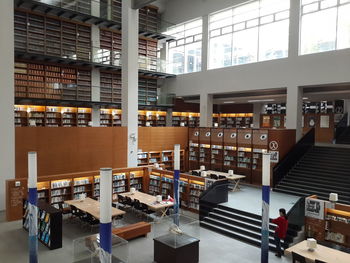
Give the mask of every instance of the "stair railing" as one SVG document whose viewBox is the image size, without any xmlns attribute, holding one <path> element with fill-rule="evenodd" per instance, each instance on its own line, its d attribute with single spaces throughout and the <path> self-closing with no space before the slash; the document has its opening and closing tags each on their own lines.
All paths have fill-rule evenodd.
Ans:
<svg viewBox="0 0 350 263">
<path fill-rule="evenodd" d="M 288 217 L 289 227 L 293 228 L 295 230 L 300 231 L 303 226 L 304 226 L 305 222 L 305 197 L 301 197 L 293 206 L 288 212 L 287 215 Z"/>
<path fill-rule="evenodd" d="M 335 128 L 335 141 L 336 139 L 336 142 L 339 137 L 339 136 L 343 134 L 347 127 L 348 123 L 348 113 L 347 113 L 345 114 L 344 114 L 342 118 L 337 124 Z"/>
<path fill-rule="evenodd" d="M 291 168 L 293 168 L 309 149 L 313 147 L 315 143 L 315 130 L 313 127 L 309 132 L 302 137 L 293 147 L 285 157 L 274 167 L 273 172 L 273 187 L 277 187 L 276 186 L 287 174 Z"/>
<path fill-rule="evenodd" d="M 222 179 L 216 181 L 212 184 L 204 191 L 202 193 L 199 198 L 199 214 L 200 220 L 201 220 L 209 214 L 218 204 L 223 203 L 228 201 L 228 197 L 229 187 L 232 187 L 233 185 L 229 183 L 227 179 Z"/>
</svg>

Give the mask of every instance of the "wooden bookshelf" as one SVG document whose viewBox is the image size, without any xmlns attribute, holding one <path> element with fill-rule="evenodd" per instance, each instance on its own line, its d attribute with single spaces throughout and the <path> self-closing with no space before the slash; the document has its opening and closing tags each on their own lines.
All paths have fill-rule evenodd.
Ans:
<svg viewBox="0 0 350 263">
<path fill-rule="evenodd" d="M 110 109 L 100 109 L 100 126 L 103 127 L 112 127 L 113 121 L 112 110 Z"/>
<path fill-rule="evenodd" d="M 63 202 L 66 200 L 70 200 L 72 196 L 72 179 L 63 179 L 61 180 L 57 180 L 51 181 L 50 196 L 50 204 L 56 208 L 59 209 L 60 207 L 58 206 L 62 205 L 63 209 L 69 207 Z"/>
<path fill-rule="evenodd" d="M 189 198 L 188 207 L 191 209 L 195 210 L 199 210 L 199 198 L 202 193 L 205 189 L 205 184 L 203 181 L 195 180 L 189 180 L 189 190 L 190 188 L 189 194 Z"/>
<path fill-rule="evenodd" d="M 224 129 L 224 143 L 223 141 L 224 149 L 224 157 L 223 170 L 224 172 L 228 172 L 228 170 L 233 170 L 234 172 L 236 171 L 237 163 L 237 129 Z"/>
<path fill-rule="evenodd" d="M 211 169 L 211 162 L 212 158 L 211 153 L 211 128 L 199 128 L 199 166 L 206 166 L 204 167 L 208 170 Z"/>
<path fill-rule="evenodd" d="M 173 170 L 174 168 L 174 155 L 172 150 L 168 150 L 166 151 L 162 151 L 162 161 L 160 161 L 164 164 L 164 168 L 167 170 Z"/>
<path fill-rule="evenodd" d="M 144 191 L 144 173 L 141 171 L 131 171 L 133 172 L 129 172 L 129 186 L 130 188 L 134 188 L 139 191 Z"/>
<path fill-rule="evenodd" d="M 156 105 L 157 103 L 157 79 L 143 78 L 140 77 L 139 80 L 138 99 L 138 104 L 141 105 Z"/>
<path fill-rule="evenodd" d="M 65 127 L 76 127 L 77 125 L 77 108 L 69 107 L 63 107 L 61 108 L 62 126 Z"/>
<path fill-rule="evenodd" d="M 50 182 L 48 181 L 44 182 L 41 182 L 37 183 L 37 187 L 38 201 L 43 201 L 49 203 L 50 197 L 50 190 L 49 192 L 50 186 Z"/>
<path fill-rule="evenodd" d="M 85 197 L 92 197 L 93 195 L 93 186 L 94 178 L 92 177 L 81 177 L 77 178 L 74 178 L 73 183 L 73 199 L 80 199 L 81 194 L 82 195 L 85 195 Z"/>
<path fill-rule="evenodd" d="M 253 147 L 252 154 L 252 184 L 261 185 L 262 183 L 262 156 L 263 152 L 267 152 L 268 150 L 268 130 L 264 129 L 260 129 L 256 130 L 253 130 L 252 147 Z"/>
<path fill-rule="evenodd" d="M 150 151 L 152 152 L 148 152 L 148 164 L 151 165 L 157 163 L 159 164 L 162 163 L 162 157 L 161 152 L 157 151 Z"/>
<path fill-rule="evenodd" d="M 15 49 L 18 50 L 30 53 L 40 54 L 65 58 L 89 61 L 90 59 L 91 47 L 91 26 L 77 22 L 69 21 L 58 18 L 48 17 L 44 15 L 20 10 L 15 10 L 14 22 L 15 34 Z"/>
<path fill-rule="evenodd" d="M 152 171 L 149 176 L 149 180 L 148 193 L 152 195 L 157 195 L 161 194 L 161 174 L 157 172 L 154 172 Z"/>
<path fill-rule="evenodd" d="M 121 75 L 120 73 L 102 72 L 101 71 L 100 80 L 100 98 L 102 102 L 119 103 L 121 103 L 121 96 L 122 88 Z"/>
<path fill-rule="evenodd" d="M 112 184 L 112 188 L 113 200 L 118 200 L 117 195 L 121 193 L 129 191 L 128 182 L 126 173 L 115 173 L 114 175 L 113 173 Z"/>
<path fill-rule="evenodd" d="M 199 168 L 199 128 L 189 128 L 189 170 L 194 170 Z"/>
<path fill-rule="evenodd" d="M 57 127 L 62 126 L 62 119 L 61 112 L 59 107 L 55 107 L 47 106 L 46 108 L 45 125 L 47 127 Z"/>
<path fill-rule="evenodd" d="M 188 127 L 199 127 L 200 115 L 199 113 L 191 113 L 190 115 L 189 113 L 188 122 Z"/>
<path fill-rule="evenodd" d="M 77 126 L 80 127 L 88 127 L 92 117 L 91 114 L 91 108 L 78 108 L 77 111 Z"/>
<path fill-rule="evenodd" d="M 174 183 L 173 176 L 169 175 L 164 175 L 162 176 L 161 189 L 161 194 L 164 200 L 168 198 L 168 194 L 170 196 L 174 196 L 174 192 L 173 185 Z"/>
<path fill-rule="evenodd" d="M 122 126 L 122 111 L 118 109 L 112 109 L 112 124 L 115 128 L 116 127 Z"/>
<path fill-rule="evenodd" d="M 148 156 L 149 158 L 148 152 L 138 152 L 138 166 L 141 166 L 148 165 Z"/>
<path fill-rule="evenodd" d="M 211 169 L 218 171 L 222 171 L 223 170 L 224 158 L 224 149 L 223 144 L 224 134 L 224 130 L 221 128 L 212 128 L 211 131 Z"/>
<path fill-rule="evenodd" d="M 158 30 L 158 26 L 160 22 L 158 14 L 158 7 L 154 6 L 148 6 L 141 8 L 139 11 L 139 27 L 140 31 L 147 32 L 157 32 Z"/>
<path fill-rule="evenodd" d="M 15 117 L 15 126 L 17 127 L 21 127 L 28 126 L 28 120 L 27 107 L 25 106 L 19 105 L 15 105 L 15 111 L 14 115 Z"/>
<path fill-rule="evenodd" d="M 61 248 L 62 246 L 62 212 L 59 210 L 51 206 L 43 200 L 38 200 L 38 239 L 40 242 L 51 250 Z M 29 231 L 29 223 L 28 202 L 26 199 L 23 203 L 23 218 L 22 223 L 25 230 Z"/>
</svg>

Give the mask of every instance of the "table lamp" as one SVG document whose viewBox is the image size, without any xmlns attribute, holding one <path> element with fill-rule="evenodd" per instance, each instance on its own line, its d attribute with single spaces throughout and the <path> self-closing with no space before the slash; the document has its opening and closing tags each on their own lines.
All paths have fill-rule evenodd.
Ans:
<svg viewBox="0 0 350 263">
<path fill-rule="evenodd" d="M 207 172 L 206 171 L 202 171 L 201 173 L 201 177 L 207 177 Z"/>
<path fill-rule="evenodd" d="M 133 187 L 130 188 L 130 193 L 133 194 L 136 192 L 136 189 Z"/>
<path fill-rule="evenodd" d="M 205 166 L 203 165 L 200 166 L 200 171 L 204 171 L 205 170 Z"/>
<path fill-rule="evenodd" d="M 154 163 L 154 167 L 157 168 L 159 168 L 159 164 L 158 163 Z"/>
<path fill-rule="evenodd" d="M 162 200 L 162 196 L 161 195 L 157 195 L 156 198 L 156 202 L 160 203 Z"/>
<path fill-rule="evenodd" d="M 308 238 L 307 241 L 307 247 L 309 251 L 313 252 L 317 247 L 317 241 L 313 238 Z"/>
<path fill-rule="evenodd" d="M 232 170 L 228 170 L 228 173 L 231 177 L 234 173 L 234 171 Z"/>
<path fill-rule="evenodd" d="M 337 202 L 338 200 L 338 194 L 336 193 L 330 193 L 329 196 L 329 201 L 333 202 Z"/>
</svg>

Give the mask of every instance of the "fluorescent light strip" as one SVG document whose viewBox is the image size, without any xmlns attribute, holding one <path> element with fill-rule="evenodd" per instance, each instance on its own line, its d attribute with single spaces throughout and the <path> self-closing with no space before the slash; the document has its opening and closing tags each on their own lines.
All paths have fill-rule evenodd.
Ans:
<svg viewBox="0 0 350 263">
<path fill-rule="evenodd" d="M 260 100 L 248 100 L 249 103 L 258 102 L 271 102 L 276 100 L 272 99 L 262 99 Z"/>
</svg>

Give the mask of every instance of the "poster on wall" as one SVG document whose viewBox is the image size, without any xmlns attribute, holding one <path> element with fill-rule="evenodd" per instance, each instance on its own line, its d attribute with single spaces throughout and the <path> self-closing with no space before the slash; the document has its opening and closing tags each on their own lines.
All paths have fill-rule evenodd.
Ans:
<svg viewBox="0 0 350 263">
<path fill-rule="evenodd" d="M 320 118 L 320 128 L 328 128 L 330 127 L 329 122 L 329 115 L 321 115 Z"/>
<path fill-rule="evenodd" d="M 316 125 L 315 121 L 315 117 L 314 116 L 310 116 L 309 119 L 308 124 L 309 122 L 309 127 L 315 127 L 315 123 Z"/>
<path fill-rule="evenodd" d="M 273 163 L 278 163 L 279 161 L 279 151 L 269 151 L 270 155 L 270 162 Z"/>
<path fill-rule="evenodd" d="M 306 198 L 305 201 L 305 216 L 308 217 L 317 219 L 324 220 L 324 213 L 325 205 L 325 201 L 313 198 Z"/>
</svg>

